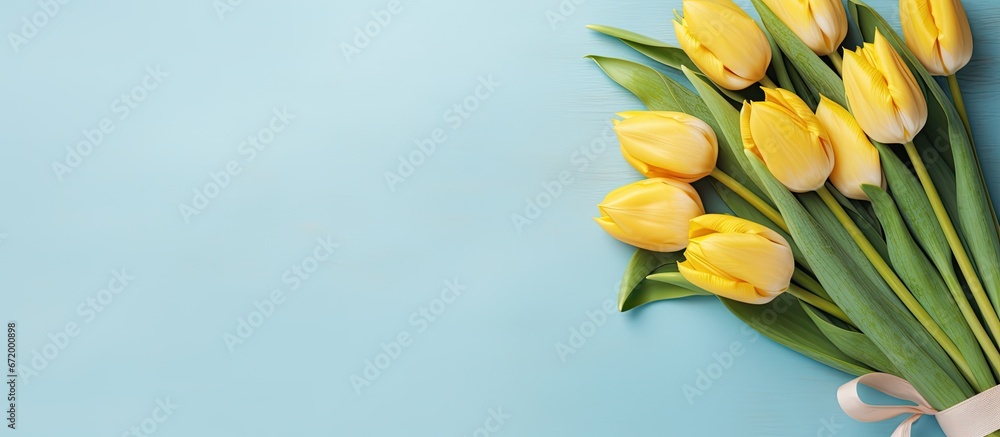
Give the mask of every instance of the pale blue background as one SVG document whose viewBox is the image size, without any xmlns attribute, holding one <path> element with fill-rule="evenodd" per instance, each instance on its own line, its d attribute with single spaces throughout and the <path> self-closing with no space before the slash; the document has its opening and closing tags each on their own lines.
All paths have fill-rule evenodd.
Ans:
<svg viewBox="0 0 1000 437">
<path fill-rule="evenodd" d="M 847 377 L 770 342 L 745 334 L 740 323 L 711 298 L 659 304 L 625 315 L 615 314 L 575 353 L 561 360 L 555 348 L 616 293 L 616 284 L 631 250 L 602 233 L 590 219 L 606 191 L 638 178 L 623 161 L 613 140 L 591 160 L 579 153 L 604 131 L 613 112 L 640 106 L 582 56 L 593 53 L 640 59 L 619 44 L 583 28 L 588 22 L 615 25 L 673 41 L 668 17 L 680 0 L 585 0 L 552 27 L 546 13 L 559 10 L 559 0 L 488 2 L 402 0 L 403 11 L 350 63 L 340 49 L 385 1 L 244 1 L 221 20 L 210 0 L 113 1 L 67 3 L 26 45 L 1 47 L 0 171 L 0 319 L 19 321 L 22 370 L 71 321 L 81 332 L 20 389 L 19 431 L 2 436 L 118 436 L 149 417 L 159 398 L 179 405 L 154 435 L 323 436 L 471 436 L 497 407 L 510 417 L 493 436 L 800 436 L 827 435 L 823 424 L 833 422 L 839 435 L 888 436 L 895 423 L 857 424 L 840 413 L 833 392 Z M 993 31 L 1000 13 L 988 0 L 966 1 L 978 44 L 972 65 L 961 71 L 979 139 L 1000 136 L 990 98 L 1000 87 L 1000 35 Z M 288 289 L 282 273 L 311 254 L 317 238 L 329 235 L 341 247 L 232 354 L 223 339 L 273 288 Z M 105 116 L 117 127 L 75 171 L 60 181 L 50 167 Z M 234 159 L 244 168 L 201 214 L 186 223 L 177 207 Z M 349 379 L 403 330 L 414 342 L 358 396 Z M 448 139 L 404 182 L 390 190 L 384 175 L 437 127 Z M 273 108 L 285 108 L 297 116 L 252 163 L 237 151 L 241 140 L 267 125 Z M 736 341 L 746 352 L 691 406 L 682 389 Z M 115 99 L 139 83 L 150 65 L 170 74 L 124 121 L 110 109 Z M 76 310 L 121 268 L 137 278 L 89 323 Z M 468 289 L 421 333 L 409 317 L 438 296 L 445 280 L 456 278 Z M 566 171 L 572 181 L 534 222 L 517 231 L 510 218 Z M 501 85 L 458 130 L 442 118 L 490 75 Z M 40 5 L 24 0 L 0 3 L 0 30 L 16 33 Z M 983 161 L 996 188 L 997 151 L 981 140 Z M 893 1 L 876 1 L 890 20 L 898 20 Z M 920 435 L 938 435 L 933 421 L 922 421 Z"/>
</svg>

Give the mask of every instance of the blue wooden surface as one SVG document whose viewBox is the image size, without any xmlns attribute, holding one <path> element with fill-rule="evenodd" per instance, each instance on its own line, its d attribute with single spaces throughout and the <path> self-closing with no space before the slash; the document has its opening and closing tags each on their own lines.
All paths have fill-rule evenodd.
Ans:
<svg viewBox="0 0 1000 437">
<path fill-rule="evenodd" d="M 847 377 L 749 332 L 711 298 L 653 305 L 624 315 L 604 312 L 631 251 L 602 233 L 590 220 L 605 192 L 638 178 L 621 158 L 608 128 L 612 113 L 641 106 L 582 56 L 593 53 L 641 60 L 618 43 L 582 27 L 590 22 L 612 25 L 673 41 L 669 19 L 680 0 L 519 0 L 507 2 L 268 1 L 193 1 L 112 2 L 68 2 L 32 34 L 24 22 L 45 11 L 41 2 L 0 3 L 0 25 L 12 34 L 0 52 L 4 144 L 0 148 L 0 291 L 0 319 L 18 321 L 20 364 L 18 431 L 24 436 L 117 435 L 152 426 L 156 435 L 519 436 L 715 436 L 889 435 L 895 423 L 857 424 L 839 412 L 833 392 Z M 997 105 L 1000 12 L 991 0 L 965 1 L 977 37 L 974 60 L 961 74 L 988 181 L 998 188 Z M 113 127 L 80 162 L 66 153 L 102 126 Z M 120 270 L 135 278 L 117 295 L 102 290 Z M 355 52 L 344 49 L 366 25 L 378 33 Z M 893 22 L 898 20 L 893 1 L 872 1 Z M 178 406 L 162 423 L 154 410 L 166 400 Z M 940 435 L 933 421 L 923 420 L 918 435 Z M 244 143 L 248 135 L 260 136 L 260 149 Z M 368 360 L 385 368 L 365 375 Z M 441 293 L 450 280 L 462 293 Z M 272 289 L 283 293 L 269 311 Z M 141 99 L 129 107 L 122 93 Z"/>
</svg>

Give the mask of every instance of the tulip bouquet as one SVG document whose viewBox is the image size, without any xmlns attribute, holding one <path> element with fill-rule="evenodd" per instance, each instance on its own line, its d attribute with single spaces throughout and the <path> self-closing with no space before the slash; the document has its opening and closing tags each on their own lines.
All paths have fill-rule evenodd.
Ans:
<svg viewBox="0 0 1000 437">
<path fill-rule="evenodd" d="M 842 408 L 855 419 L 873 421 L 909 414 L 895 435 L 906 436 L 920 415 L 935 415 L 949 437 L 1000 436 L 1000 229 L 982 174 L 956 73 L 971 60 L 973 38 L 960 0 L 900 0 L 902 37 L 871 7 L 858 0 L 788 0 L 752 0 L 760 23 L 730 0 L 684 0 L 673 22 L 679 48 L 623 29 L 596 25 L 589 28 L 616 38 L 669 70 L 608 57 L 590 56 L 610 78 L 640 98 L 647 110 L 622 112 L 614 122 L 624 159 L 648 179 L 616 189 L 599 205 L 598 225 L 614 237 L 638 248 L 626 270 L 617 302 L 622 312 L 650 302 L 699 295 L 716 295 L 731 313 L 770 338 L 817 361 L 858 377 L 837 392 Z M 904 407 L 872 407 L 858 399 L 857 385 L 864 384 L 918 404 Z M 707 212 L 702 196 L 718 197 L 726 207 Z M 673 79 L 684 76 L 690 88 Z M 853 42 L 844 43 L 851 28 Z"/>
</svg>

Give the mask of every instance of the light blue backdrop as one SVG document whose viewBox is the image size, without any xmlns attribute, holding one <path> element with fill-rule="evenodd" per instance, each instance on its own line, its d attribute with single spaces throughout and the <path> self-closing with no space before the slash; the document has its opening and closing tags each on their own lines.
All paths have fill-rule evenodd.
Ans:
<svg viewBox="0 0 1000 437">
<path fill-rule="evenodd" d="M 559 0 L 495 2 L 384 0 L 348 2 L 238 0 L 59 2 L 44 0 L 0 3 L 2 99 L 0 162 L 0 318 L 18 322 L 20 365 L 18 432 L 0 435 L 47 436 L 149 435 L 330 436 L 716 436 L 888 435 L 895 424 L 857 425 L 839 411 L 833 392 L 847 377 L 744 330 L 714 299 L 698 299 L 653 305 L 625 315 L 604 312 L 631 251 L 604 234 L 591 220 L 605 192 L 638 178 L 620 157 L 608 121 L 614 112 L 640 106 L 582 56 L 593 53 L 640 59 L 619 44 L 583 28 L 588 22 L 619 26 L 673 41 L 668 17 L 680 0 Z M 1000 87 L 1000 35 L 991 29 L 1000 13 L 988 0 L 966 1 L 976 32 L 976 59 L 962 74 L 990 180 L 997 183 L 997 152 L 985 139 L 1000 135 L 990 98 Z M 892 21 L 898 20 L 891 1 L 876 2 Z M 939 435 L 932 421 L 922 421 L 920 435 Z M 684 387 L 701 383 L 701 395 L 686 397 Z"/>
</svg>

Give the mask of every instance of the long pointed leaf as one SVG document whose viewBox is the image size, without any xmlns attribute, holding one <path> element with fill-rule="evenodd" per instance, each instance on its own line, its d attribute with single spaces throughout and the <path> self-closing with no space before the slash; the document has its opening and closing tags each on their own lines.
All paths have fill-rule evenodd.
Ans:
<svg viewBox="0 0 1000 437">
<path fill-rule="evenodd" d="M 939 226 L 930 203 L 917 178 L 886 144 L 872 142 L 879 151 L 884 173 L 904 219 L 913 233 L 916 239 L 934 262 L 939 266 L 952 263 L 951 252 L 947 241 L 943 232 Z"/>
<path fill-rule="evenodd" d="M 732 91 L 718 86 L 711 82 L 697 67 L 687 54 L 681 49 L 658 40 L 630 31 L 605 25 L 587 25 L 588 28 L 609 36 L 615 37 L 638 52 L 666 66 L 679 70 L 683 67 L 690 69 L 696 72 L 702 80 L 711 85 L 731 100 L 738 103 L 751 98 L 757 97 L 763 94 L 752 87 L 742 91 Z"/>
<path fill-rule="evenodd" d="M 862 187 L 872 201 L 885 229 L 890 257 L 893 267 L 921 305 L 956 345 L 968 363 L 974 377 L 985 387 L 996 385 L 991 369 L 971 329 L 965 320 L 958 305 L 947 291 L 947 285 L 937 270 L 920 249 L 910 234 L 892 198 L 879 187 L 866 185 Z"/>
<path fill-rule="evenodd" d="M 751 159 L 751 163 L 789 224 L 793 237 L 799 242 L 819 279 L 836 303 L 879 348 L 899 370 L 900 374 L 908 381 L 937 409 L 947 408 L 965 400 L 973 394 L 971 387 L 959 376 L 958 380 L 952 376 L 960 373 L 945 352 L 911 314 L 899 308 L 898 298 L 880 291 L 866 276 L 860 275 L 845 262 L 847 255 L 829 238 L 791 193 L 775 179 L 759 159 Z"/>
<path fill-rule="evenodd" d="M 838 349 L 812 321 L 794 297 L 786 294 L 765 305 L 752 305 L 720 298 L 730 311 L 754 329 L 775 341 L 808 357 L 849 374 L 858 376 L 873 372 L 873 369 Z"/>
<path fill-rule="evenodd" d="M 645 279 L 650 275 L 658 273 L 677 272 L 676 262 L 684 259 L 680 253 L 661 253 L 638 249 L 630 260 L 621 281 L 618 298 L 618 306 L 620 311 L 624 312 L 644 304 L 660 300 L 674 299 L 697 295 L 707 295 L 711 293 L 677 285 Z"/>
<path fill-rule="evenodd" d="M 836 347 L 852 358 L 863 363 L 872 368 L 881 372 L 899 375 L 899 371 L 876 345 L 862 333 L 847 330 L 837 326 L 809 305 L 802 303 L 803 308 L 818 328 Z"/>
</svg>

